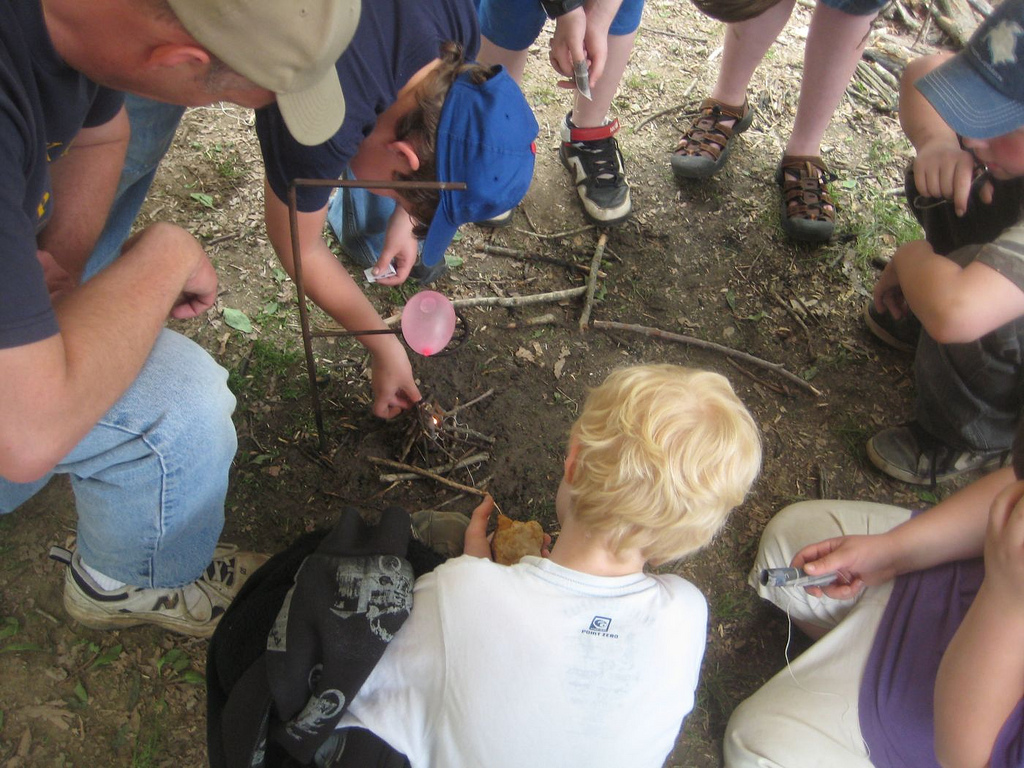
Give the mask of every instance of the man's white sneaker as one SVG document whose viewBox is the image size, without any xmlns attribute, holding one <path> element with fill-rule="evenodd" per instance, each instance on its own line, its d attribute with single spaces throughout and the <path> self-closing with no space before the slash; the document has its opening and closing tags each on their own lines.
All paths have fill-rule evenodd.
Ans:
<svg viewBox="0 0 1024 768">
<path fill-rule="evenodd" d="M 243 551 L 231 544 L 218 544 L 212 561 L 198 580 L 182 587 L 145 589 L 127 585 L 115 590 L 103 590 L 83 567 L 79 553 L 52 546 L 49 557 L 67 564 L 64 595 L 64 604 L 68 614 L 85 626 L 96 629 L 119 629 L 145 624 L 153 624 L 178 633 L 199 637 L 209 637 L 232 600 L 252 573 L 270 558 L 266 555 Z"/>
</svg>

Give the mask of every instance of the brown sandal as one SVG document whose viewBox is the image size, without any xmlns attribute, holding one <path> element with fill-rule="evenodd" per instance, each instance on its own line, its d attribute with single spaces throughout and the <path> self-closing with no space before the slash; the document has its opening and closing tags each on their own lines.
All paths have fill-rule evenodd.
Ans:
<svg viewBox="0 0 1024 768">
<path fill-rule="evenodd" d="M 782 191 L 781 212 L 782 227 L 788 236 L 795 240 L 814 242 L 823 242 L 829 240 L 834 230 L 835 206 L 825 185 L 837 178 L 828 168 L 820 156 L 805 156 L 783 155 L 776 173 L 776 182 Z"/>
<path fill-rule="evenodd" d="M 725 164 L 730 151 L 733 137 L 747 129 L 750 125 L 755 111 L 747 101 L 738 107 L 724 104 L 714 99 L 708 98 L 701 103 L 699 113 L 676 147 L 671 158 L 672 169 L 677 179 L 701 179 L 711 177 Z M 732 125 L 723 125 L 722 120 L 733 120 Z"/>
</svg>

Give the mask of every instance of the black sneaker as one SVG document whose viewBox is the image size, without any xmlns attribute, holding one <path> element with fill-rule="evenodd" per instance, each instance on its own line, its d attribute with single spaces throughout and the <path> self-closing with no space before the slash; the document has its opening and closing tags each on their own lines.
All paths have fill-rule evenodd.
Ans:
<svg viewBox="0 0 1024 768">
<path fill-rule="evenodd" d="M 904 352 L 914 352 L 921 332 L 921 323 L 913 314 L 909 313 L 897 321 L 889 312 L 881 313 L 875 309 L 874 302 L 869 300 L 864 306 L 863 315 L 865 323 L 872 334 L 889 346 Z"/>
<path fill-rule="evenodd" d="M 881 471 L 894 478 L 910 484 L 934 486 L 970 472 L 997 468 L 1005 464 L 1009 456 L 1009 451 L 976 452 L 954 448 L 943 443 L 928 433 L 916 421 L 886 429 L 878 433 L 867 442 L 866 448 L 869 459 Z"/>
<path fill-rule="evenodd" d="M 605 126 L 594 128 L 578 128 L 571 125 L 568 116 L 562 128 L 562 142 L 559 152 L 560 161 L 572 175 L 587 218 L 598 225 L 613 225 L 624 221 L 631 213 L 631 200 L 630 189 L 625 176 L 623 159 L 614 136 L 619 127 L 617 119 Z"/>
</svg>

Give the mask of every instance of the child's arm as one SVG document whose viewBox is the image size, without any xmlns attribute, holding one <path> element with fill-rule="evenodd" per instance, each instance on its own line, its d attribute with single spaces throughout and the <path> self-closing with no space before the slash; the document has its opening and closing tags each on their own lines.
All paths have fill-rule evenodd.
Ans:
<svg viewBox="0 0 1024 768">
<path fill-rule="evenodd" d="M 991 267 L 976 261 L 963 268 L 950 259 L 936 254 L 927 241 L 917 240 L 905 244 L 898 249 L 880 277 L 874 289 L 875 309 L 889 312 L 896 318 L 903 316 L 903 300 L 933 338 L 943 344 L 971 342 L 1024 314 L 1024 292 L 1013 282 Z"/>
<path fill-rule="evenodd" d="M 972 767 L 989 765 L 995 740 L 1010 714 L 1024 694 L 1024 522 L 1024 483 L 1018 482 L 1005 489 L 992 506 L 985 544 L 985 576 L 981 589 L 945 653 L 938 672 L 935 690 L 935 754 L 943 766 Z"/>
<path fill-rule="evenodd" d="M 925 569 L 939 564 L 978 556 L 982 552 L 987 522 L 987 512 L 996 497 L 1013 479 L 1012 469 L 1007 467 L 993 472 L 954 494 L 930 510 L 883 534 L 838 537 L 809 545 L 796 554 L 792 562 L 793 567 L 802 567 L 811 575 L 839 573 L 841 583 L 823 588 L 807 588 L 810 593 L 818 595 L 823 593 L 836 599 L 851 599 L 866 585 L 882 584 L 901 574 Z"/>
<path fill-rule="evenodd" d="M 914 177 L 918 192 L 925 197 L 952 199 L 957 215 L 961 216 L 966 212 L 975 170 L 975 159 L 971 153 L 961 148 L 957 134 L 949 127 L 915 86 L 914 82 L 950 58 L 953 54 L 938 54 L 913 60 L 906 68 L 901 80 L 900 101 L 900 122 L 905 134 L 917 151 L 914 163 Z M 992 202 L 993 186 L 987 181 L 980 191 L 980 198 L 987 203 Z"/>
<path fill-rule="evenodd" d="M 352 330 L 373 330 L 386 328 L 377 312 L 344 267 L 329 249 L 322 236 L 327 206 L 319 211 L 298 214 L 299 241 L 302 255 L 303 285 L 308 296 L 345 328 Z M 419 401 L 421 396 L 413 378 L 411 365 L 402 344 L 393 334 L 356 337 L 372 354 L 374 403 L 373 411 L 378 417 L 391 418 Z M 268 235 L 286 271 L 294 278 L 288 208 L 265 182 L 265 215 Z"/>
</svg>

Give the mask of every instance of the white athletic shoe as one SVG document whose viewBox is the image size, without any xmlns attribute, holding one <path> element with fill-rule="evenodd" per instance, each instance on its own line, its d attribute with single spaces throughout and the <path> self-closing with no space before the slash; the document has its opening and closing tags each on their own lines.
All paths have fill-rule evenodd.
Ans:
<svg viewBox="0 0 1024 768">
<path fill-rule="evenodd" d="M 198 580 L 182 587 L 145 589 L 127 585 L 115 590 L 103 590 L 82 566 L 80 555 L 59 547 L 51 547 L 50 557 L 67 564 L 64 595 L 64 605 L 69 615 L 85 626 L 96 629 L 119 629 L 145 624 L 154 624 L 175 632 L 196 637 L 210 637 L 229 604 L 252 573 L 270 558 L 265 554 L 242 551 L 231 544 L 218 544 L 212 561 Z"/>
</svg>

